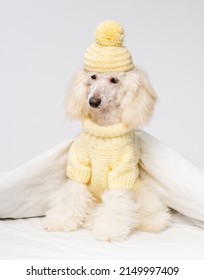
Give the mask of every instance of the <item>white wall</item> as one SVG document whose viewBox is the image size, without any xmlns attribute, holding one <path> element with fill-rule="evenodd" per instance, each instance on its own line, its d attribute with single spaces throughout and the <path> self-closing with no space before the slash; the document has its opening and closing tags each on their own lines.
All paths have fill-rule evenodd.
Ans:
<svg viewBox="0 0 204 280">
<path fill-rule="evenodd" d="M 68 123 L 63 114 L 63 97 L 68 84 L 72 76 L 81 66 L 84 51 L 93 40 L 93 33 L 100 20 L 113 19 L 119 21 L 124 27 L 126 31 L 126 37 L 125 44 L 132 54 L 135 63 L 143 67 L 149 75 L 160 99 L 154 117 L 147 130 L 152 134 L 174 148 L 190 160 L 199 166 L 204 167 L 204 109 L 204 52 L 204 38 L 203 34 L 204 20 L 204 1 L 194 0 L 183 1 L 169 0 L 104 0 L 98 1 L 84 0 L 0 0 L 0 150 L 0 171 L 11 169 L 21 164 L 63 140 L 69 137 L 73 137 L 80 129 L 80 124 L 76 122 Z"/>
</svg>

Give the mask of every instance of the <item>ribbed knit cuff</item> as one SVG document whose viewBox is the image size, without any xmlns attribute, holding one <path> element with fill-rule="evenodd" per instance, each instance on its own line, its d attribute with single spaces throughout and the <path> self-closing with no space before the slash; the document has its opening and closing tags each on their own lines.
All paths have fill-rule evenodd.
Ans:
<svg viewBox="0 0 204 280">
<path fill-rule="evenodd" d="M 88 169 L 87 171 L 83 170 L 79 170 L 73 167 L 72 165 L 68 164 L 67 167 L 67 177 L 74 181 L 81 183 L 84 183 L 85 184 L 89 182 L 91 175 L 91 173 Z"/>
<path fill-rule="evenodd" d="M 139 178 L 135 179 L 135 176 L 131 177 L 125 177 L 117 178 L 110 180 L 109 181 L 109 189 L 112 190 L 128 190 L 135 191 L 139 183 Z"/>
</svg>

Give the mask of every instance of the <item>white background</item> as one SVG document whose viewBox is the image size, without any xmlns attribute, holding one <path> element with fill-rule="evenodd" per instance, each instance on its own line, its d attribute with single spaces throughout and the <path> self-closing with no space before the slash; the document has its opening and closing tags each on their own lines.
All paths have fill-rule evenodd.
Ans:
<svg viewBox="0 0 204 280">
<path fill-rule="evenodd" d="M 200 0 L 121 0 L 26 0 L 0 0 L 0 166 L 0 171 L 4 171 L 14 168 L 42 152 L 79 132 L 81 127 L 79 123 L 66 120 L 63 113 L 63 97 L 73 74 L 81 67 L 84 52 L 93 39 L 93 33 L 98 24 L 103 20 L 110 19 L 116 20 L 124 26 L 126 33 L 125 45 L 132 54 L 135 64 L 140 65 L 148 74 L 159 97 L 159 101 L 152 121 L 146 130 L 175 149 L 198 166 L 204 167 L 204 77 L 204 1 Z"/>
</svg>

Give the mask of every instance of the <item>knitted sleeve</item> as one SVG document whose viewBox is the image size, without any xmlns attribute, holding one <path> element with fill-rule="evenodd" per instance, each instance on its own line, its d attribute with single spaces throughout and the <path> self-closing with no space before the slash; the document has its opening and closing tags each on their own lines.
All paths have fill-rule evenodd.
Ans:
<svg viewBox="0 0 204 280">
<path fill-rule="evenodd" d="M 68 153 L 67 166 L 67 176 L 72 180 L 80 183 L 84 183 L 84 184 L 88 183 L 91 177 L 91 167 L 89 159 L 87 155 L 86 147 L 83 143 L 83 139 L 79 137 L 72 144 Z"/>
<path fill-rule="evenodd" d="M 114 190 L 133 190 L 136 188 L 137 184 L 139 181 L 139 169 L 138 165 L 139 157 L 139 148 L 132 145 L 130 146 L 126 146 L 123 151 L 121 159 L 119 164 L 109 172 L 108 177 L 108 188 Z"/>
</svg>

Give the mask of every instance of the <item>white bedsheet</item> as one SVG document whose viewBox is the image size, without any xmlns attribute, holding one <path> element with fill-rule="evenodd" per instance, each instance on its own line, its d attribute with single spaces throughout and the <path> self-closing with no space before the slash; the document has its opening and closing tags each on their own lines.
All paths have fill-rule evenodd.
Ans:
<svg viewBox="0 0 204 280">
<path fill-rule="evenodd" d="M 193 225 L 189 219 L 177 213 L 175 216 L 173 226 L 162 233 L 156 234 L 140 232 L 136 232 L 126 241 L 119 243 L 107 243 L 94 240 L 90 232 L 86 230 L 80 230 L 76 232 L 67 233 L 63 232 L 47 232 L 42 229 L 42 222 L 43 218 L 37 218 L 13 220 L 0 220 L 0 259 L 89 259 L 176 259 L 204 259 L 204 230 Z"/>
</svg>

